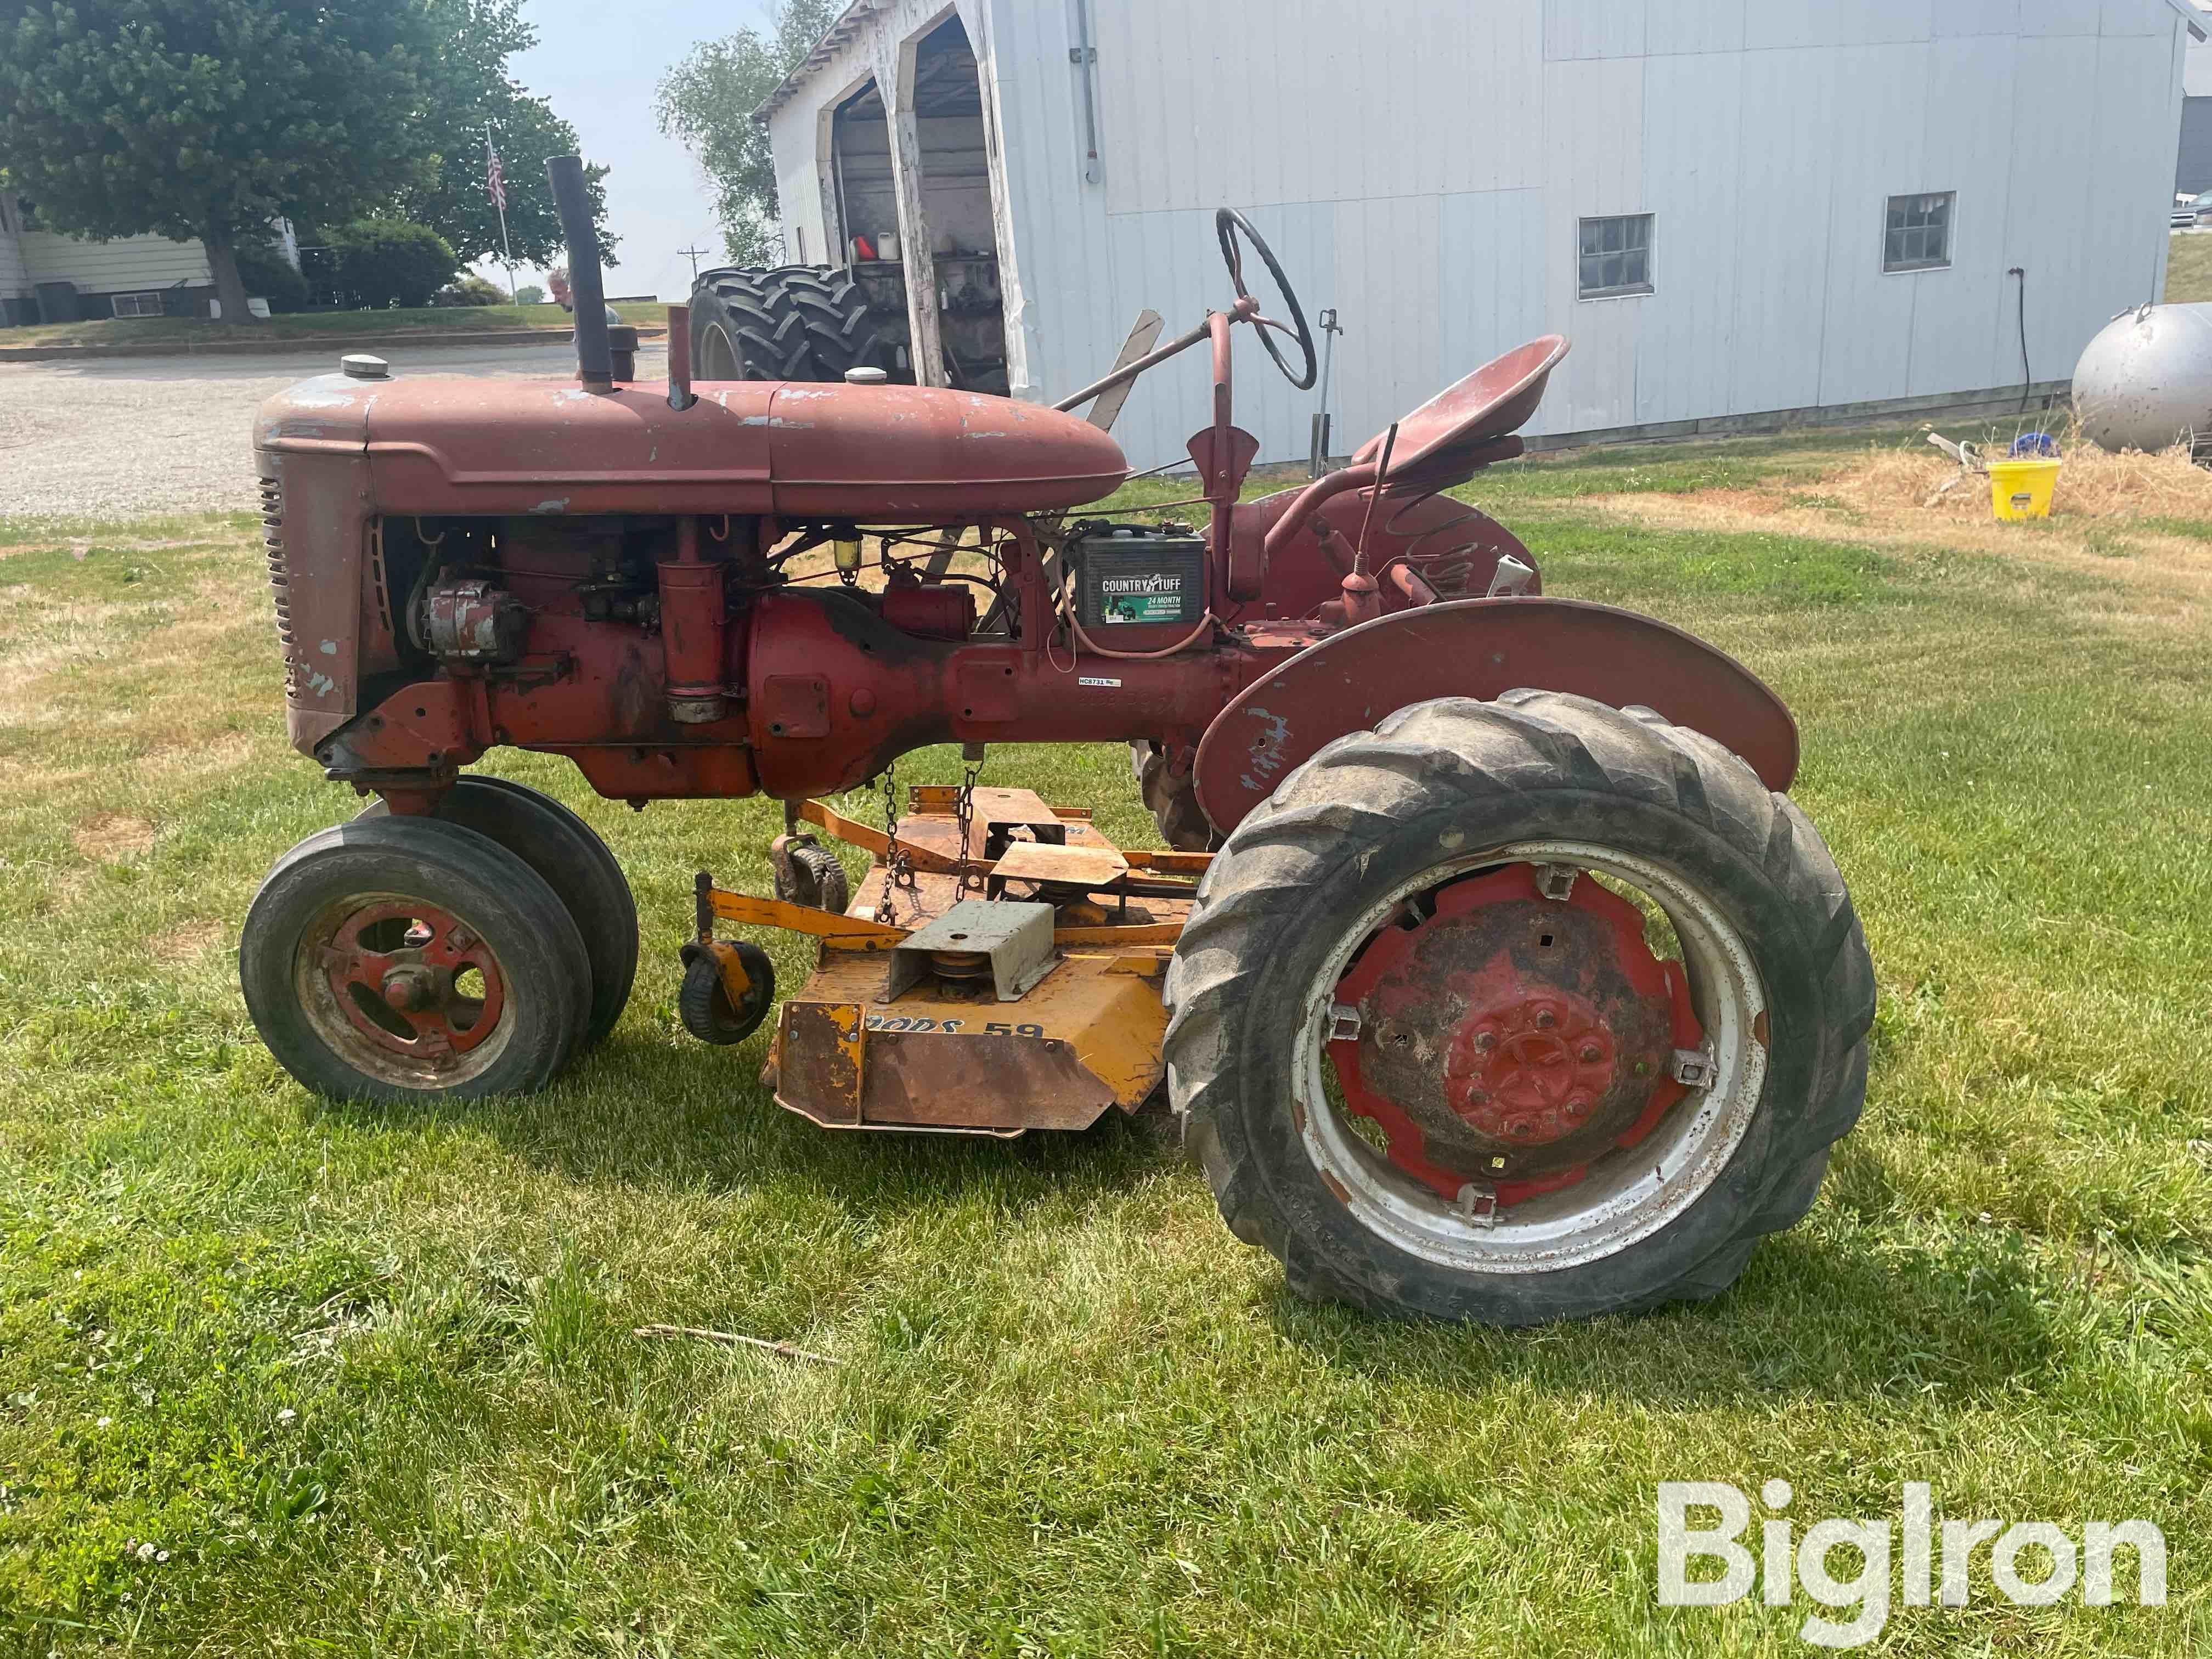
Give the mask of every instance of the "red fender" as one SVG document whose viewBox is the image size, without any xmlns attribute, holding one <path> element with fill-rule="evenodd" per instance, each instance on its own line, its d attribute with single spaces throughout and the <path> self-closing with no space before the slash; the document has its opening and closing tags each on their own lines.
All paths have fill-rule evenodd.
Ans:
<svg viewBox="0 0 2212 1659">
<path fill-rule="evenodd" d="M 1510 690 L 1531 688 L 1580 695 L 1613 706 L 1647 705 L 1671 721 L 1702 732 L 1743 758 L 1771 791 L 1785 791 L 1796 775 L 1799 750 L 1797 730 L 1786 706 L 1756 676 L 1723 652 L 1665 623 L 1611 606 L 1561 599 L 1522 597 L 1451 602 L 1393 613 L 1323 640 L 1248 688 L 1212 721 L 1199 748 L 1193 777 L 1200 805 L 1218 830 L 1229 832 L 1293 769 L 1338 736 L 1373 726 L 1390 713 L 1415 702 L 1447 696 L 1492 699 Z"/>
</svg>

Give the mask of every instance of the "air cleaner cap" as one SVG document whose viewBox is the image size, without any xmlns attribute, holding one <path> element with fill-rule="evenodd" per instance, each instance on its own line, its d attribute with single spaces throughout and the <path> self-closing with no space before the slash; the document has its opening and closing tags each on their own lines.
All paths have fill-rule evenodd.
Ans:
<svg viewBox="0 0 2212 1659">
<path fill-rule="evenodd" d="M 845 372 L 843 378 L 848 384 L 867 386 L 884 385 L 888 379 L 887 372 L 880 368 L 860 366 L 849 368 Z"/>
<path fill-rule="evenodd" d="M 391 378 L 388 361 L 367 352 L 343 356 L 340 362 L 341 371 L 346 377 L 364 380 L 386 380 Z"/>
</svg>

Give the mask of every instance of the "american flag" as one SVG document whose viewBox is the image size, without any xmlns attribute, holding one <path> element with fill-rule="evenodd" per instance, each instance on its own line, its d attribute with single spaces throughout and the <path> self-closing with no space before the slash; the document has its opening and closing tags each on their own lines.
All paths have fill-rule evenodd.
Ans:
<svg viewBox="0 0 2212 1659">
<path fill-rule="evenodd" d="M 485 185 L 488 195 L 496 208 L 503 211 L 507 200 L 502 164 L 496 151 L 487 136 L 487 161 Z"/>
</svg>

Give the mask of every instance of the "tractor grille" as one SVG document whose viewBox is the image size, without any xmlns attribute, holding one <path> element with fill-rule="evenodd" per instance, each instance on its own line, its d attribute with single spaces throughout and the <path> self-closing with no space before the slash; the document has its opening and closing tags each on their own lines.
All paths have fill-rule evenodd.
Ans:
<svg viewBox="0 0 2212 1659">
<path fill-rule="evenodd" d="M 284 657 L 287 700 L 295 698 L 304 666 L 295 644 L 290 613 L 289 578 L 283 537 L 283 502 L 282 484 L 275 478 L 264 477 L 260 482 L 261 515 L 277 635 Z"/>
</svg>

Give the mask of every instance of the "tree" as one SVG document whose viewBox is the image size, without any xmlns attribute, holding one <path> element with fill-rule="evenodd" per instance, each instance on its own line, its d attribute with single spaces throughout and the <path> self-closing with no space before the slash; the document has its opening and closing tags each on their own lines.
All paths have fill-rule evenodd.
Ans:
<svg viewBox="0 0 2212 1659">
<path fill-rule="evenodd" d="M 657 90 L 656 112 L 661 132 L 678 138 L 690 150 L 716 188 L 715 209 L 730 261 L 741 264 L 764 264 L 777 258 L 779 209 L 769 137 L 753 116 L 845 8 L 842 0 L 784 0 L 771 7 L 767 33 L 745 27 L 719 40 L 701 42 L 663 78 Z"/>
<path fill-rule="evenodd" d="M 422 307 L 454 273 L 459 263 L 450 246 L 429 227 L 388 217 L 369 217 L 330 232 L 328 240 L 337 257 L 340 284 L 355 301 L 371 307 Z"/>
<path fill-rule="evenodd" d="M 541 286 L 532 284 L 523 284 L 515 290 L 514 301 L 519 305 L 534 305 L 544 303 L 545 291 Z"/>
<path fill-rule="evenodd" d="M 557 257 L 565 241 L 543 167 L 547 156 L 580 153 L 575 129 L 506 75 L 506 59 L 535 42 L 537 32 L 519 16 L 520 0 L 427 0 L 431 25 L 441 42 L 437 61 L 426 76 L 423 108 L 413 125 L 425 165 L 392 202 L 394 214 L 435 228 L 464 261 L 502 255 L 500 216 L 485 185 L 487 126 L 501 157 L 505 181 L 507 244 L 517 264 L 544 265 Z M 605 167 L 586 167 L 586 179 L 604 262 L 611 266 L 616 240 L 605 231 Z"/>
<path fill-rule="evenodd" d="M 246 298 L 265 297 L 273 313 L 295 313 L 304 309 L 310 295 L 306 279 L 277 247 L 268 242 L 244 239 L 234 251 Z"/>
<path fill-rule="evenodd" d="M 409 179 L 416 141 L 404 114 L 419 106 L 436 46 L 427 6 L 413 0 L 0 0 L 0 155 L 53 229 L 102 239 L 151 232 L 204 244 L 226 322 L 249 320 L 235 251 L 281 216 L 337 222 L 391 195 Z"/>
<path fill-rule="evenodd" d="M 446 307 L 481 307 L 504 305 L 509 303 L 507 294 L 489 280 L 472 272 L 464 272 L 432 296 L 431 304 Z"/>
</svg>

